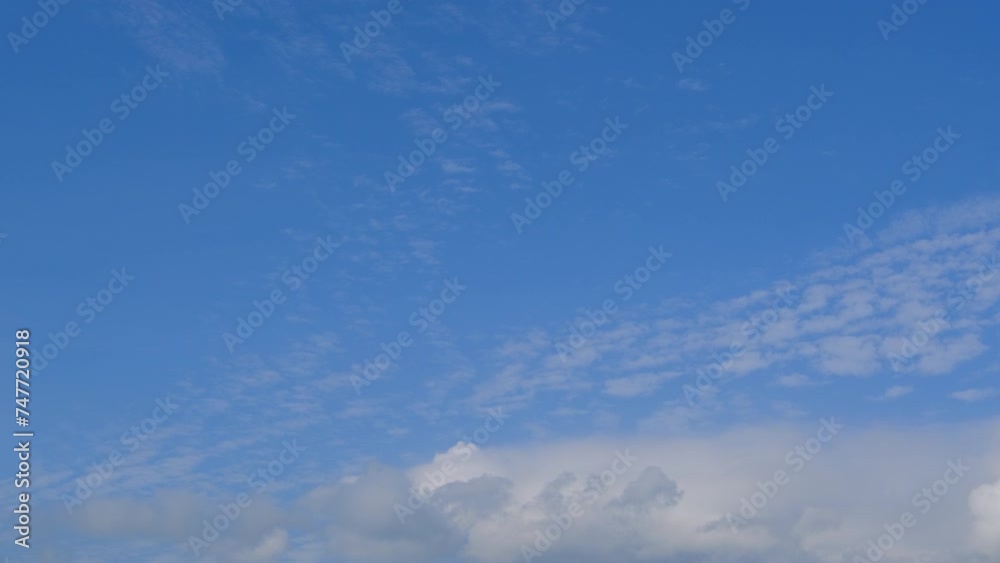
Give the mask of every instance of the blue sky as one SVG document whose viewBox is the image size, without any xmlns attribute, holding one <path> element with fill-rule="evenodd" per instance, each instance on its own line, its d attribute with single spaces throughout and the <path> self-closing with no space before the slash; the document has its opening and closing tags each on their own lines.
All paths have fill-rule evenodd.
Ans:
<svg viewBox="0 0 1000 563">
<path fill-rule="evenodd" d="M 34 364 L 33 550 L 4 547 L 12 561 L 525 561 L 522 548 L 583 484 L 629 446 L 640 460 L 538 560 L 563 561 L 850 561 L 952 457 L 977 461 L 921 531 L 891 550 L 888 561 L 923 554 L 931 561 L 996 561 L 1000 554 L 1000 463 L 997 248 L 1000 226 L 995 7 L 988 3 L 853 2 L 825 5 L 747 1 L 606 4 L 527 0 L 462 3 L 141 0 L 92 4 L 4 3 L 6 134 L 0 141 L 5 202 L 0 216 L 5 328 L 32 330 Z M 739 533 L 711 528 L 829 417 L 850 422 L 842 437 Z M 454 457 L 457 468 L 411 519 L 396 517 L 410 487 Z M 230 527 L 200 550 L 190 546 L 223 505 L 244 492 L 255 496 Z M 76 487 L 118 449 L 123 461 L 83 500 Z M 278 459 L 283 472 L 259 493 L 247 476 Z M 385 369 L 364 370 L 385 350 L 396 356 Z M 857 456 L 883 460 L 858 474 Z M 137 424 L 143 440 L 125 439 Z"/>
</svg>

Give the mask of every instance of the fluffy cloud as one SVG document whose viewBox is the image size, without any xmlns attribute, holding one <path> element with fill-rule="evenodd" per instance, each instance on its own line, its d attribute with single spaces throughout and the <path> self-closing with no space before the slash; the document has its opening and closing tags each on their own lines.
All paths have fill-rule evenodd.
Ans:
<svg viewBox="0 0 1000 563">
<path fill-rule="evenodd" d="M 969 505 L 974 518 L 973 530 L 973 539 L 975 547 L 982 552 L 989 554 L 1000 554 L 1000 480 L 992 484 L 983 485 L 973 490 L 969 498 Z"/>
<path fill-rule="evenodd" d="M 929 562 L 976 562 L 980 556 L 1000 557 L 997 532 L 1000 521 L 1000 423 L 947 425 L 901 430 L 855 428 L 837 416 L 831 435 L 829 420 L 749 428 L 693 438 L 587 439 L 495 448 L 470 448 L 462 443 L 426 463 L 403 470 L 375 464 L 360 473 L 256 509 L 247 509 L 247 521 L 237 520 L 211 555 L 218 561 L 365 561 L 375 563 L 406 561 L 484 563 L 524 561 L 525 548 L 541 553 L 540 561 L 595 563 L 611 560 L 632 562 L 761 561 L 839 562 L 859 554 L 907 511 L 915 517 L 913 531 L 887 553 L 886 561 L 902 561 L 919 554 Z M 171 522 L 188 522 L 188 526 L 168 525 L 156 538 L 167 545 L 183 542 L 187 533 L 193 533 L 210 502 L 199 508 L 173 501 Z M 153 504 L 137 498 L 103 501 L 100 513 L 142 516 Z M 95 549 L 94 538 L 114 535 L 113 525 L 76 529 L 92 539 L 80 549 Z M 410 502 L 411 510 L 401 522 L 397 508 Z M 432 481 L 423 498 L 414 489 Z M 738 528 L 729 525 L 734 516 L 745 520 Z M 432 475 L 449 461 L 448 471 Z M 957 474 L 948 468 L 969 466 Z M 135 534 L 134 526 L 119 533 Z"/>
</svg>

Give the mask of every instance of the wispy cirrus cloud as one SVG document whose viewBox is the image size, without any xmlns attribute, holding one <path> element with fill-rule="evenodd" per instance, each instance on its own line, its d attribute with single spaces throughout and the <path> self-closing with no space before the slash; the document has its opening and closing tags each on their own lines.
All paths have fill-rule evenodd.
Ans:
<svg viewBox="0 0 1000 563">
<path fill-rule="evenodd" d="M 694 78 L 685 78 L 677 81 L 677 88 L 683 90 L 694 92 L 704 92 L 710 90 L 710 85 L 708 82 Z"/>
<path fill-rule="evenodd" d="M 958 400 L 966 402 L 977 402 L 993 398 L 1000 395 L 1000 391 L 993 388 L 980 388 L 978 389 L 969 389 L 952 393 L 951 397 Z"/>
<path fill-rule="evenodd" d="M 215 35 L 204 19 L 211 11 L 197 12 L 190 6 L 170 0 L 136 0 L 119 2 L 114 5 L 114 17 L 118 24 L 137 41 L 141 48 L 172 69 L 184 73 L 218 73 L 225 64 L 226 59 Z"/>
</svg>

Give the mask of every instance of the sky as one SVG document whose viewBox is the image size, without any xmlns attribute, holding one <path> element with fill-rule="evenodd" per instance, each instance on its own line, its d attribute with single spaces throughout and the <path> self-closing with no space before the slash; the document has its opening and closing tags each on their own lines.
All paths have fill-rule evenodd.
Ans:
<svg viewBox="0 0 1000 563">
<path fill-rule="evenodd" d="M 813 3 L 746 0 L 604 3 L 597 0 L 353 1 L 19 0 L 2 4 L 5 127 L 0 218 L 0 320 L 14 356 L 20 330 L 30 332 L 30 487 L 16 487 L 18 437 L 9 438 L 2 555 L 12 562 L 571 563 L 884 562 L 1000 562 L 1000 275 L 1000 158 L 995 4 L 928 0 Z M 18 495 L 30 491 L 30 549 L 16 545 Z"/>
</svg>

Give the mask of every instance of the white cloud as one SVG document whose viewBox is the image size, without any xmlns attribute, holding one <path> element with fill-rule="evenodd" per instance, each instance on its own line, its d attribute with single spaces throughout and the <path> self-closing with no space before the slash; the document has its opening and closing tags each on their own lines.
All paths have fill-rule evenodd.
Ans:
<svg viewBox="0 0 1000 563">
<path fill-rule="evenodd" d="M 973 531 L 973 541 L 976 548 L 983 553 L 1000 555 L 1000 481 L 990 484 L 985 484 L 973 490 L 969 497 L 969 505 L 974 518 Z"/>
<path fill-rule="evenodd" d="M 650 393 L 659 388 L 664 381 L 677 375 L 676 373 L 643 373 L 623 378 L 616 378 L 610 379 L 605 382 L 605 392 L 609 395 L 620 397 L 632 397 Z"/>
<path fill-rule="evenodd" d="M 790 374 L 781 376 L 775 379 L 774 383 L 779 386 L 783 387 L 794 388 L 813 386 L 822 384 L 802 374 Z"/>
<path fill-rule="evenodd" d="M 337 561 L 345 559 L 375 563 L 453 561 L 477 563 L 518 560 L 522 544 L 533 545 L 537 535 L 577 503 L 584 509 L 545 554 L 545 561 L 595 563 L 613 560 L 635 563 L 704 561 L 729 562 L 792 560 L 809 563 L 849 560 L 906 510 L 917 515 L 916 527 L 890 555 L 899 559 L 922 553 L 922 562 L 974 563 L 978 553 L 999 554 L 995 531 L 1000 520 L 996 499 L 1000 491 L 1000 426 L 996 422 L 893 430 L 858 428 L 850 419 L 832 419 L 843 426 L 828 442 L 810 446 L 807 438 L 820 435 L 821 420 L 801 420 L 796 424 L 769 425 L 689 438 L 592 438 L 503 447 L 483 447 L 463 456 L 458 447 L 406 472 L 375 464 L 359 475 L 313 488 L 296 500 L 248 509 L 212 554 L 219 561 L 245 561 L 249 552 L 260 561 Z M 219 501 L 203 498 L 201 507 L 173 503 L 162 526 L 149 519 L 155 505 L 137 497 L 103 501 L 99 513 L 121 515 L 98 530 L 90 527 L 76 530 L 102 543 L 137 533 L 136 526 L 120 527 L 137 516 L 149 521 L 147 537 L 173 549 Z M 726 514 L 738 514 L 742 500 L 760 491 L 761 483 L 773 480 L 778 470 L 790 476 L 737 534 L 727 525 Z M 915 507 L 913 497 L 945 475 L 950 461 L 970 467 L 925 514 Z M 393 507 L 408 500 L 414 488 L 447 461 L 454 463 L 435 479 L 435 493 L 422 505 L 418 504 L 401 524 Z M 80 546 L 84 557 L 98 549 L 86 541 Z"/>
<path fill-rule="evenodd" d="M 442 171 L 449 174 L 471 173 L 476 171 L 476 169 L 463 161 L 448 159 L 441 160 Z"/>
<path fill-rule="evenodd" d="M 912 393 L 914 389 L 912 386 L 892 386 L 887 389 L 879 399 L 882 400 L 891 400 L 903 397 Z"/>
<path fill-rule="evenodd" d="M 951 397 L 958 400 L 968 402 L 976 402 L 992 398 L 998 395 L 998 391 L 995 389 L 989 388 L 991 389 L 969 389 L 952 393 Z"/>
<path fill-rule="evenodd" d="M 256 562 L 266 562 L 275 560 L 288 549 L 288 533 L 282 529 L 277 529 L 263 537 L 257 545 L 241 554 L 241 559 L 245 561 Z"/>
<path fill-rule="evenodd" d="M 156 0 L 132 0 L 119 3 L 120 8 L 116 15 L 120 23 L 127 28 L 141 47 L 172 70 L 183 72 L 199 72 L 218 73 L 225 63 L 225 58 L 215 39 L 210 27 L 203 22 L 200 17 L 174 3 L 167 4 Z"/>
<path fill-rule="evenodd" d="M 783 376 L 775 382 L 782 387 L 828 382 L 828 376 L 883 377 L 898 372 L 919 375 L 947 375 L 988 352 L 984 330 L 1000 322 L 992 308 L 1000 301 L 1000 283 L 984 282 L 974 295 L 963 296 L 963 281 L 980 270 L 1000 243 L 1000 216 L 980 212 L 979 208 L 1000 209 L 998 201 L 967 201 L 942 209 L 930 209 L 920 214 L 922 221 L 913 221 L 912 214 L 883 223 L 879 247 L 829 250 L 818 254 L 808 270 L 791 280 L 776 279 L 767 287 L 709 300 L 671 299 L 646 308 L 624 308 L 563 362 L 553 350 L 543 359 L 519 363 L 518 374 L 512 376 L 499 365 L 495 372 L 509 375 L 503 386 L 481 385 L 476 400 L 502 403 L 515 395 L 522 405 L 540 392 L 560 388 L 570 377 L 580 385 L 601 385 L 609 395 L 632 398 L 653 387 L 649 372 L 674 372 L 682 374 L 672 387 L 682 401 L 681 385 L 694 385 L 699 373 L 718 363 L 734 343 L 743 346 L 741 355 L 726 367 L 716 386 L 725 386 L 725 380 L 743 376 L 775 378 L 775 373 L 802 374 L 797 378 Z M 949 323 L 923 340 L 922 327 L 943 310 L 949 313 Z M 797 290 L 790 305 L 774 312 L 777 289 L 791 285 Z M 906 362 L 897 366 L 890 358 L 901 354 L 906 341 L 922 342 Z M 565 336 L 557 331 L 549 335 L 553 342 Z M 957 218 L 964 216 L 972 218 L 964 223 Z"/>
<path fill-rule="evenodd" d="M 688 78 L 678 80 L 677 85 L 679 89 L 696 92 L 703 92 L 708 90 L 711 86 L 706 82 L 700 79 Z"/>
</svg>

